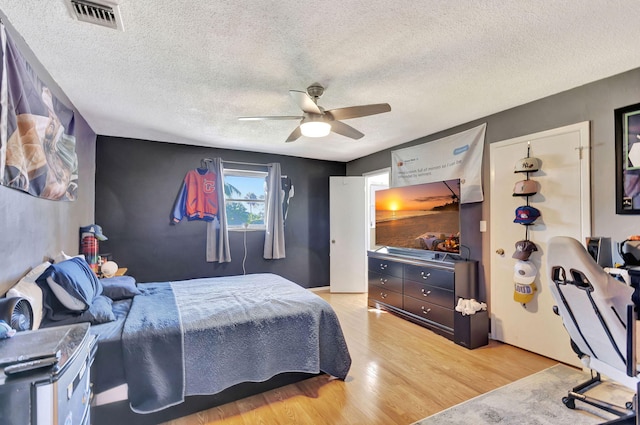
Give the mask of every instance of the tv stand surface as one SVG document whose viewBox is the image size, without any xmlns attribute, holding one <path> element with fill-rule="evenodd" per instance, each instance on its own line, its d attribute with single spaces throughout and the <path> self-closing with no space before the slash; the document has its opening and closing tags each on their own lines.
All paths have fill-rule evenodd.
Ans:
<svg viewBox="0 0 640 425">
<path fill-rule="evenodd" d="M 439 261 L 447 261 L 451 262 L 464 260 L 458 252 L 437 251 L 429 250 L 404 248 L 389 247 L 385 246 L 369 252 L 374 252 L 378 254 L 396 257 L 416 260 Z"/>
<path fill-rule="evenodd" d="M 368 251 L 368 302 L 369 306 L 386 310 L 427 328 L 467 348 L 475 348 L 488 343 L 488 317 L 486 311 L 479 312 L 472 316 L 464 316 L 454 310 L 459 298 L 469 299 L 478 297 L 477 261 L 460 260 L 447 253 L 432 251 L 419 252 L 414 255 L 413 250 L 397 250 L 390 248 L 383 248 L 376 251 Z"/>
</svg>

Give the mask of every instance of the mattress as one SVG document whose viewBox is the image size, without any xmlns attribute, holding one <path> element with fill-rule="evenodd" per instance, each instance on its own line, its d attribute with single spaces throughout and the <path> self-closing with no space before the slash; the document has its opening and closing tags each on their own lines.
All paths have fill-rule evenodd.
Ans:
<svg viewBox="0 0 640 425">
<path fill-rule="evenodd" d="M 296 372 L 315 374 L 323 372 L 344 380 L 348 372 L 351 361 L 337 317 L 328 303 L 309 291 L 292 282 L 273 274 L 252 275 L 197 279 L 175 282 L 157 282 L 138 285 L 141 293 L 132 299 L 114 302 L 112 307 L 116 321 L 92 326 L 91 333 L 98 337 L 98 350 L 91 370 L 95 396 L 94 406 L 127 399 L 133 412 L 150 414 L 182 403 L 187 396 L 217 394 L 240 383 L 263 382 L 283 373 Z"/>
</svg>

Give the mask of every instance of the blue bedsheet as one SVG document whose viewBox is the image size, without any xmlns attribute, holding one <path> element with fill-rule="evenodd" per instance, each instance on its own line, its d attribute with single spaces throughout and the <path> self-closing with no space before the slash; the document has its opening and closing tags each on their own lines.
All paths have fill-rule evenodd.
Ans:
<svg viewBox="0 0 640 425">
<path fill-rule="evenodd" d="M 338 319 L 330 305 L 313 293 L 279 276 L 270 273 L 241 276 L 197 279 L 186 281 L 143 284 L 139 286 L 143 294 L 135 297 L 123 330 L 123 356 L 131 406 L 137 413 L 147 413 L 160 410 L 183 401 L 185 396 L 193 395 L 214 394 L 241 382 L 262 382 L 278 374 L 286 372 L 326 373 L 344 379 L 349 371 L 351 360 Z"/>
</svg>

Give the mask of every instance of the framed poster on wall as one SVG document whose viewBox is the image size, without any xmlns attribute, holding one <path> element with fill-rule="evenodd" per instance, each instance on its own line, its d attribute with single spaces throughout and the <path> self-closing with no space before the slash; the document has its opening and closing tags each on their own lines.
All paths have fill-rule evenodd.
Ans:
<svg viewBox="0 0 640 425">
<path fill-rule="evenodd" d="M 614 110 L 615 128 L 616 182 L 616 214 L 640 214 L 640 103 Z"/>
</svg>

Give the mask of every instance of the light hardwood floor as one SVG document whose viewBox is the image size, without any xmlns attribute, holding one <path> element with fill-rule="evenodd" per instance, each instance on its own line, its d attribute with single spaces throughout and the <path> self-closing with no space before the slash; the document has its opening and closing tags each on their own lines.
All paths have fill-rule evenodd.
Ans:
<svg viewBox="0 0 640 425">
<path fill-rule="evenodd" d="M 367 308 L 366 294 L 332 294 L 320 290 L 318 294 L 330 303 L 338 315 L 352 358 L 352 367 L 345 382 L 323 375 L 168 422 L 167 425 L 234 424 L 250 425 L 263 424 L 321 424 L 406 425 L 454 405 L 554 365 L 555 361 L 511 346 L 493 341 L 486 347 L 468 350 L 426 329 L 387 313 Z"/>
</svg>

